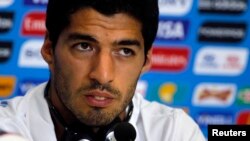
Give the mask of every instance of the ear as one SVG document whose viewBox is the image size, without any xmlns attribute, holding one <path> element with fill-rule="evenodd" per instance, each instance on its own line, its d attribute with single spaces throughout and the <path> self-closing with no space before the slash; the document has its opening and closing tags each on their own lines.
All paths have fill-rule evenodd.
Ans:
<svg viewBox="0 0 250 141">
<path fill-rule="evenodd" d="M 45 38 L 42 48 L 41 47 L 41 52 L 42 56 L 49 66 L 51 68 L 53 64 L 53 60 L 54 56 L 52 43 L 49 39 L 49 36 L 47 31 L 45 37 Z"/>
<path fill-rule="evenodd" d="M 152 63 L 152 50 L 153 50 L 151 47 L 150 49 L 147 53 L 145 60 L 144 66 L 143 66 L 141 74 L 142 73 L 143 73 L 149 70 L 150 70 Z"/>
</svg>

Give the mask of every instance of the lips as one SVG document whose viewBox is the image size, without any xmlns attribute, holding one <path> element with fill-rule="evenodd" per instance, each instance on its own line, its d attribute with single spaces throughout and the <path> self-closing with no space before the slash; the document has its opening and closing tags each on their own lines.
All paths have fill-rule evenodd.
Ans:
<svg viewBox="0 0 250 141">
<path fill-rule="evenodd" d="M 114 99 L 114 96 L 108 93 L 96 91 L 91 91 L 93 92 L 89 92 L 86 96 L 85 94 L 87 104 L 92 107 L 97 107 L 104 108 L 110 106 Z"/>
</svg>

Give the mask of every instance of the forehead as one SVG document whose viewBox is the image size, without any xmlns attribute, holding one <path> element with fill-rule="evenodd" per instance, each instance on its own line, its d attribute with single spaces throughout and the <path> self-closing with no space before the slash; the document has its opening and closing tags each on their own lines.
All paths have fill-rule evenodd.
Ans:
<svg viewBox="0 0 250 141">
<path fill-rule="evenodd" d="M 109 30 L 132 30 L 141 32 L 141 24 L 138 20 L 131 16 L 125 13 L 119 13 L 111 15 L 106 15 L 102 14 L 91 8 L 85 8 L 77 11 L 73 14 L 71 15 L 70 20 L 70 26 L 79 27 L 85 27 L 89 26 L 97 28 L 103 28 Z"/>
</svg>

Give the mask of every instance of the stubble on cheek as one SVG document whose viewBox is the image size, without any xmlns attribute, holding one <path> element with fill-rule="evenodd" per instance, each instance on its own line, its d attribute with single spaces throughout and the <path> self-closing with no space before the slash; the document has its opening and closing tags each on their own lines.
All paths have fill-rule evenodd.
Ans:
<svg viewBox="0 0 250 141">
<path fill-rule="evenodd" d="M 138 79 L 132 84 L 126 89 L 128 89 L 126 93 L 127 94 L 122 94 L 119 90 L 114 88 L 110 86 L 102 86 L 102 88 L 115 95 L 119 99 L 116 101 L 118 104 L 108 108 L 109 109 L 103 108 L 105 109 L 94 107 L 89 107 L 84 101 L 84 95 L 90 90 L 97 89 L 100 87 L 93 83 L 87 86 L 84 86 L 73 91 L 72 86 L 71 78 L 72 79 L 70 75 L 66 75 L 62 73 L 59 69 L 57 69 L 58 71 L 56 75 L 55 74 L 55 79 L 54 84 L 56 92 L 58 96 L 67 109 L 71 111 L 72 114 L 81 122 L 87 125 L 94 126 L 101 126 L 106 125 L 113 121 L 120 113 L 124 111 L 131 100 L 132 100 Z"/>
<path fill-rule="evenodd" d="M 136 85 L 134 84 L 130 86 L 128 92 L 124 95 L 122 95 L 119 91 L 119 94 L 115 94 L 119 96 L 119 100 L 116 100 L 117 105 L 113 105 L 107 108 L 91 107 L 85 105 L 85 103 L 82 103 L 84 98 L 84 90 L 78 91 L 79 92 L 75 94 L 77 95 L 82 95 L 76 99 L 74 100 L 76 101 L 68 102 L 70 109 L 74 114 L 77 118 L 79 120 L 83 123 L 90 126 L 102 126 L 106 125 L 110 123 L 124 111 L 129 103 L 131 101 L 134 94 L 135 88 Z M 83 105 L 87 107 L 80 106 Z M 86 109 L 81 109 L 81 108 L 85 108 Z"/>
</svg>

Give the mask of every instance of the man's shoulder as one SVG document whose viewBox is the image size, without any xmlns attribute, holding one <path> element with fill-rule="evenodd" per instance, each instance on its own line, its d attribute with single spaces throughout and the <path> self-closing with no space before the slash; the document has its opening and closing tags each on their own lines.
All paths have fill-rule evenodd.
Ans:
<svg viewBox="0 0 250 141">
<path fill-rule="evenodd" d="M 17 105 L 19 105 L 23 98 L 24 97 L 19 96 L 17 97 L 15 97 L 11 99 L 3 100 L 0 101 L 0 118 L 5 117 L 9 117 L 13 116 L 16 112 L 18 107 L 20 107 Z"/>
<path fill-rule="evenodd" d="M 164 128 L 168 127 L 172 129 L 176 128 L 180 128 L 180 127 L 184 129 L 188 126 L 193 128 L 197 128 L 198 125 L 195 122 L 188 113 L 184 111 L 184 109 L 177 107 L 173 107 L 157 102 L 153 101 L 149 101 L 143 98 L 139 98 L 140 104 L 140 114 L 143 121 L 144 122 L 148 125 L 150 125 L 155 127 Z M 159 126 L 155 126 L 157 124 L 159 124 Z M 171 126 L 173 125 L 179 125 L 177 126 Z M 162 125 L 166 125 L 165 127 Z"/>
<path fill-rule="evenodd" d="M 172 107 L 169 106 L 158 102 L 150 101 L 147 100 L 142 97 L 138 97 L 136 96 L 135 100 L 138 107 L 140 111 L 140 116 L 138 123 L 143 124 L 143 125 L 145 132 L 146 138 L 149 140 L 156 140 L 154 139 L 161 140 L 183 140 L 204 141 L 204 138 L 201 131 L 198 126 L 195 122 L 182 108 Z M 158 138 L 161 137 L 161 139 Z"/>
<path fill-rule="evenodd" d="M 160 116 L 164 116 L 164 117 L 168 116 L 168 117 L 185 114 L 184 110 L 180 108 L 175 107 L 171 107 L 167 105 L 154 101 L 150 101 L 146 99 L 139 95 L 137 95 L 135 99 L 137 99 L 134 101 L 137 101 L 137 106 L 139 106 L 141 111 L 144 112 L 142 111 L 147 111 L 147 113 L 154 115 Z"/>
<path fill-rule="evenodd" d="M 38 93 L 42 93 L 41 92 L 45 84 L 43 83 L 30 90 L 23 96 L 17 96 L 10 99 L 0 100 L 0 118 L 5 117 L 11 117 L 19 114 L 20 113 L 24 112 L 30 107 L 32 103 L 31 102 L 32 100 L 37 99 Z"/>
<path fill-rule="evenodd" d="M 38 112 L 34 112 L 32 111 L 36 110 L 39 105 L 35 104 L 40 102 L 43 96 L 42 93 L 43 93 L 44 85 L 46 84 L 42 84 L 37 86 L 28 92 L 23 96 L 17 96 L 13 98 L 5 100 L 1 100 L 0 103 L 0 129 L 9 133 L 15 133 L 23 136 L 24 137 L 31 139 L 31 136 L 29 130 L 31 123 L 31 118 L 32 118 L 40 113 Z"/>
</svg>

